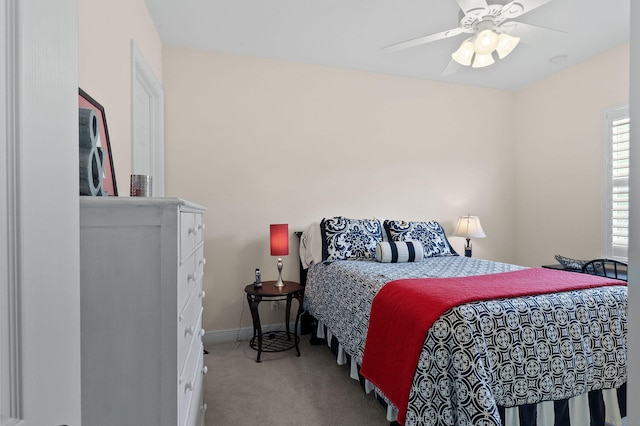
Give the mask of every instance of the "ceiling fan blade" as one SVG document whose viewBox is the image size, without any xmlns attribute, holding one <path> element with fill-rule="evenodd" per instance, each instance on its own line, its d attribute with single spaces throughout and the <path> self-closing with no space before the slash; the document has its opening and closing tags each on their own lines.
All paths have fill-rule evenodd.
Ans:
<svg viewBox="0 0 640 426">
<path fill-rule="evenodd" d="M 458 5 L 465 15 L 472 10 L 480 9 L 484 9 L 488 7 L 487 0 L 457 0 Z"/>
<path fill-rule="evenodd" d="M 555 35 L 566 34 L 567 32 L 563 31 L 520 22 L 510 21 L 499 26 L 498 30 L 515 37 L 520 37 L 522 43 L 533 45 L 538 44 L 548 37 Z"/>
<path fill-rule="evenodd" d="M 392 52 L 425 44 L 431 42 L 455 36 L 465 32 L 462 28 L 455 28 L 453 29 L 420 37 L 413 39 L 390 45 L 382 48 L 383 51 Z"/>
<path fill-rule="evenodd" d="M 499 16 L 497 20 L 501 22 L 507 19 L 513 19 L 533 10 L 545 4 L 550 2 L 552 0 L 515 0 L 504 5 L 501 10 Z"/>
<path fill-rule="evenodd" d="M 451 75 L 459 71 L 459 69 L 463 66 L 454 60 L 452 58 L 450 61 L 443 71 L 441 75 L 442 77 Z"/>
</svg>

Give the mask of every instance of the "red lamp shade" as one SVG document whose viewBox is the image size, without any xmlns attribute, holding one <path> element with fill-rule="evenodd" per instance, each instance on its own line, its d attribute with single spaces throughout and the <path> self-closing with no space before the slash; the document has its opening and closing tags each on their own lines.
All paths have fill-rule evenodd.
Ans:
<svg viewBox="0 0 640 426">
<path fill-rule="evenodd" d="M 270 240 L 271 256 L 284 256 L 289 254 L 289 247 L 288 224 L 270 224 Z"/>
</svg>

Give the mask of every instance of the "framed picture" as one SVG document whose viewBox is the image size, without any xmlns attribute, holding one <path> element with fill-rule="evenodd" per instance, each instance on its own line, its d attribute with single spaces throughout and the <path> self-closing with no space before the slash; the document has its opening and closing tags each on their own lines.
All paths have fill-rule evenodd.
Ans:
<svg viewBox="0 0 640 426">
<path fill-rule="evenodd" d="M 79 117 L 80 181 L 80 195 L 107 196 L 114 196 L 118 195 L 107 124 L 104 107 L 79 87 Z"/>
</svg>

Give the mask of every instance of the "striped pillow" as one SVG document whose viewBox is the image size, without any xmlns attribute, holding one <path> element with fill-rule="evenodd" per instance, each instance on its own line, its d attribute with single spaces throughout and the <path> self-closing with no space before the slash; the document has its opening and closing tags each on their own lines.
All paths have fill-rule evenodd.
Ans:
<svg viewBox="0 0 640 426">
<path fill-rule="evenodd" d="M 378 261 L 382 263 L 397 263 L 422 261 L 424 257 L 424 249 L 422 243 L 418 241 L 399 241 L 395 242 L 378 242 L 376 246 L 375 256 Z"/>
</svg>

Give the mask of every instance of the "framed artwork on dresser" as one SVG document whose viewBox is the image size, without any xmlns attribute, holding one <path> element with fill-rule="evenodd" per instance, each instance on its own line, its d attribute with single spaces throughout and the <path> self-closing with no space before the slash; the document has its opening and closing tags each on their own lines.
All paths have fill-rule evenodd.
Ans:
<svg viewBox="0 0 640 426">
<path fill-rule="evenodd" d="M 109 136 L 104 107 L 79 87 L 78 103 L 79 109 L 79 139 L 80 161 L 80 195 L 97 196 L 117 196 L 118 194 Z"/>
</svg>

